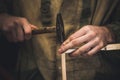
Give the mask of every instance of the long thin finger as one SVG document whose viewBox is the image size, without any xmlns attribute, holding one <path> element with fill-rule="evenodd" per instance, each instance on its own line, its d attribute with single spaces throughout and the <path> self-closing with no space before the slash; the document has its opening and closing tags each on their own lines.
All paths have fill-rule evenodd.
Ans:
<svg viewBox="0 0 120 80">
<path fill-rule="evenodd" d="M 64 45 L 68 43 L 69 42 L 74 39 L 82 36 L 86 34 L 87 31 L 83 28 L 79 30 L 73 34 L 66 40 L 64 42 L 62 45 Z"/>
<path fill-rule="evenodd" d="M 98 40 L 95 38 L 96 39 L 92 40 L 89 42 L 85 44 L 79 48 L 74 52 L 70 55 L 75 56 L 82 54 L 80 55 L 85 54 L 87 53 L 85 52 L 87 52 L 93 48 L 97 45 L 98 45 Z"/>
<path fill-rule="evenodd" d="M 38 29 L 38 27 L 34 25 L 30 24 L 29 24 L 32 30 Z"/>
<path fill-rule="evenodd" d="M 57 51 L 61 53 L 67 50 L 68 49 L 78 47 L 91 40 L 95 37 L 96 36 L 94 36 L 90 34 L 85 34 L 87 35 L 82 36 L 71 41 L 61 46 L 61 49 Z"/>
<path fill-rule="evenodd" d="M 87 33 L 87 30 L 85 28 L 81 28 L 81 29 L 77 31 L 73 34 L 70 36 L 70 37 L 74 39 L 75 38 L 81 37 L 82 36 Z"/>
<path fill-rule="evenodd" d="M 90 50 L 90 51 L 86 54 L 90 56 L 98 52 L 98 51 L 102 49 L 102 46 L 98 45 L 97 46 Z"/>
<path fill-rule="evenodd" d="M 83 37 L 79 38 L 73 40 L 69 42 L 64 45 L 62 45 L 58 51 L 60 53 L 62 53 L 68 49 L 75 48 L 82 45 L 82 44 L 86 42 L 86 40 L 85 42 L 86 36 L 81 36 Z"/>
</svg>

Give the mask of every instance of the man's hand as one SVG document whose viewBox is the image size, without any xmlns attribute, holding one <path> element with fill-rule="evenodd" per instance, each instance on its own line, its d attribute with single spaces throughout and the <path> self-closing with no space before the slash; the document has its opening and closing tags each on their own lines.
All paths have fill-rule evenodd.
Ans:
<svg viewBox="0 0 120 80">
<path fill-rule="evenodd" d="M 112 43 L 114 41 L 112 35 L 112 34 L 106 27 L 100 26 L 87 25 L 87 26 L 82 27 L 82 28 L 73 34 L 63 43 L 58 51 L 59 54 L 61 54 L 68 50 L 68 49 L 75 48 L 77 47 L 77 51 L 76 49 L 72 54 L 71 52 L 70 56 L 76 56 L 81 55 L 85 56 L 88 55 L 92 55 L 99 51 L 99 50 L 105 46 L 109 43 Z M 81 47 L 78 47 L 79 46 L 81 45 Z"/>
<path fill-rule="evenodd" d="M 36 29 L 37 27 L 31 24 L 27 21 L 28 20 L 24 18 L 11 16 L 6 14 L 2 14 L 1 16 L 0 14 L 0 29 L 5 37 L 9 40 L 7 41 L 14 42 L 19 42 L 30 39 L 31 37 L 31 33 L 32 29 Z"/>
</svg>

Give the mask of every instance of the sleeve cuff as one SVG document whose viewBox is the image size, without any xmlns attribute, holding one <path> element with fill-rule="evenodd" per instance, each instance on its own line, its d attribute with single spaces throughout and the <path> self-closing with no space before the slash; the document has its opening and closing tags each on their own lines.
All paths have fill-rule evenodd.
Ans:
<svg viewBox="0 0 120 80">
<path fill-rule="evenodd" d="M 106 25 L 109 30 L 111 31 L 113 39 L 114 39 L 114 43 L 120 43 L 120 23 L 118 22 L 114 22 L 116 23 Z"/>
</svg>

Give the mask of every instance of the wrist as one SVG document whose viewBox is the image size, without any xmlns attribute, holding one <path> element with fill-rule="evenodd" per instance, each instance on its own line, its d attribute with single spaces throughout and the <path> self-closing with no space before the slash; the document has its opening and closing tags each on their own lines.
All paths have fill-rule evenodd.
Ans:
<svg viewBox="0 0 120 80">
<path fill-rule="evenodd" d="M 106 35 L 106 39 L 108 44 L 113 43 L 115 43 L 116 40 L 115 35 L 112 30 L 106 27 L 103 27 L 104 31 L 105 29 L 106 34 L 104 35 Z"/>
</svg>

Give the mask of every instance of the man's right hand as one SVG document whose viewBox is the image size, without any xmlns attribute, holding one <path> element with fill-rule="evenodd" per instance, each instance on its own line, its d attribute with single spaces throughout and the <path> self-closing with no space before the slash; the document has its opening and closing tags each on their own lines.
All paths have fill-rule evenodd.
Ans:
<svg viewBox="0 0 120 80">
<path fill-rule="evenodd" d="M 33 29 L 37 29 L 37 27 L 29 23 L 27 19 L 25 18 L 12 16 L 5 14 L 0 14 L 0 29 L 5 37 L 9 40 L 7 41 L 14 42 L 21 42 L 25 40 L 27 40 L 31 38 L 31 33 Z"/>
</svg>

